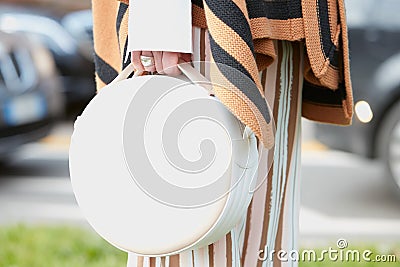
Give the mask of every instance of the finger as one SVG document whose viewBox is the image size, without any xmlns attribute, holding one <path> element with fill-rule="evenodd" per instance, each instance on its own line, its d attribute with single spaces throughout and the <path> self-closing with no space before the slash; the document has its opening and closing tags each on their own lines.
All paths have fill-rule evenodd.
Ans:
<svg viewBox="0 0 400 267">
<path fill-rule="evenodd" d="M 173 76 L 177 76 L 181 73 L 177 66 L 179 58 L 180 53 L 174 52 L 163 52 L 162 63 L 164 68 L 164 72 L 166 75 Z"/>
<path fill-rule="evenodd" d="M 164 74 L 163 69 L 162 58 L 163 52 L 161 51 L 153 51 L 154 60 L 155 64 L 156 71 L 160 74 Z"/>
<path fill-rule="evenodd" d="M 142 56 L 152 57 L 153 58 L 152 60 L 152 64 L 148 66 L 144 66 L 144 69 L 147 71 L 151 72 L 155 72 L 156 68 L 154 62 L 154 57 L 152 52 L 150 51 L 142 51 Z"/>
<path fill-rule="evenodd" d="M 180 54 L 180 58 L 181 58 L 186 62 L 191 62 L 192 60 L 192 54 L 188 53 L 182 53 Z"/>
<path fill-rule="evenodd" d="M 141 72 L 145 70 L 140 58 L 142 51 L 132 51 L 131 54 L 131 61 L 134 67 L 137 71 L 141 71 Z"/>
</svg>

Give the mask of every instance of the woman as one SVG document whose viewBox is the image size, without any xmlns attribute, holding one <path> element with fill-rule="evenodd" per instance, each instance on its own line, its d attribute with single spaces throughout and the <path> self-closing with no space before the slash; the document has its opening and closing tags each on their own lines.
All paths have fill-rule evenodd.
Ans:
<svg viewBox="0 0 400 267">
<path fill-rule="evenodd" d="M 352 95 L 349 71 L 347 36 L 343 0 L 268 0 L 228 0 L 194 0 L 190 3 L 186 0 L 135 0 L 118 2 L 114 0 L 93 0 L 95 49 L 96 55 L 96 76 L 98 89 L 107 84 L 130 62 L 129 53 L 136 69 L 173 75 L 180 74 L 175 66 L 179 59 L 222 63 L 240 71 L 255 83 L 255 88 L 245 88 L 221 69 L 210 72 L 201 65 L 195 66 L 205 75 L 225 81 L 232 91 L 216 91 L 216 95 L 240 120 L 251 128 L 258 138 L 260 155 L 259 180 L 266 178 L 254 195 L 246 216 L 232 231 L 215 243 L 203 248 L 168 257 L 150 258 L 129 254 L 128 267 L 168 266 L 172 267 L 211 266 L 219 267 L 232 266 L 258 267 L 263 266 L 295 266 L 297 261 L 287 255 L 282 258 L 270 252 L 282 250 L 289 252 L 297 249 L 298 236 L 300 133 L 300 115 L 316 121 L 346 125 L 351 123 L 352 111 Z M 143 66 L 143 57 L 153 57 Z M 273 136 L 273 121 L 276 125 L 275 140 Z M 268 109 L 264 97 L 270 105 Z"/>
</svg>

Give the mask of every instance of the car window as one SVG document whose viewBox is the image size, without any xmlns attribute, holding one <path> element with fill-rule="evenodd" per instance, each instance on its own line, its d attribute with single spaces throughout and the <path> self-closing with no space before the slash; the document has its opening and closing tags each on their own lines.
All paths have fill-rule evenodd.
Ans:
<svg viewBox="0 0 400 267">
<path fill-rule="evenodd" d="M 348 25 L 352 27 L 353 28 L 364 28 L 368 25 L 370 24 L 370 16 L 373 11 L 374 2 L 379 1 L 377 0 L 346 0 L 345 2 L 347 19 Z M 378 0 L 381 1 L 383 0 Z"/>
<path fill-rule="evenodd" d="M 400 0 L 345 0 L 347 20 L 349 27 L 354 28 L 361 28 L 372 27 L 380 29 L 395 30 L 400 30 L 400 18 L 399 14 L 400 8 Z"/>
<path fill-rule="evenodd" d="M 49 48 L 55 53 L 61 55 L 76 53 L 76 44 L 74 40 L 59 23 L 49 18 L 37 15 L 8 13 L 0 14 L 0 30 L 7 32 L 20 32 L 32 34 L 38 37 Z"/>
<path fill-rule="evenodd" d="M 391 30 L 396 30 L 400 29 L 400 18 L 399 14 L 400 10 L 400 0 L 380 0 L 378 1 L 374 1 L 374 11 L 371 18 L 373 23 L 376 27 Z"/>
</svg>

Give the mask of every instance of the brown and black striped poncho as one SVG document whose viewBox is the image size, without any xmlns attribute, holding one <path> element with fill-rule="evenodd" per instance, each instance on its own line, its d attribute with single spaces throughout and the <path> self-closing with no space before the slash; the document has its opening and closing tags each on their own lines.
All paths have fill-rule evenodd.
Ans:
<svg viewBox="0 0 400 267">
<path fill-rule="evenodd" d="M 194 26 L 208 29 L 213 61 L 231 66 L 245 74 L 253 83 L 244 83 L 220 68 L 212 77 L 222 83 L 230 90 L 215 88 L 216 94 L 219 98 L 240 120 L 251 128 L 266 147 L 272 147 L 273 141 L 271 115 L 264 98 L 259 75 L 259 71 L 266 69 L 277 58 L 273 40 L 299 41 L 305 44 L 305 58 L 302 115 L 307 118 L 316 121 L 344 125 L 352 123 L 353 103 L 349 69 L 349 60 L 344 0 L 192 0 L 192 22 Z M 126 54 L 127 42 L 128 0 L 92 0 L 94 21 L 94 31 L 96 74 L 98 89 L 109 83 L 128 62 L 123 63 Z"/>
</svg>

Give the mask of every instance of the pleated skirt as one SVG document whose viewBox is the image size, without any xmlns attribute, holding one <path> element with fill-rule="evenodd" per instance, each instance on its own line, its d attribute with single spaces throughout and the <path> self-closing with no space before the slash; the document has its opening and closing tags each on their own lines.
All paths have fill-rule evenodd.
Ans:
<svg viewBox="0 0 400 267">
<path fill-rule="evenodd" d="M 281 41 L 276 41 L 275 44 L 278 55 L 276 60 L 264 71 L 259 73 L 265 92 L 266 99 L 273 113 L 276 127 L 275 146 L 268 151 L 259 145 L 259 164 L 258 175 L 259 185 L 254 195 L 246 214 L 232 231 L 215 243 L 202 248 L 188 251 L 173 256 L 161 257 L 142 257 L 129 252 L 127 267 L 264 267 L 297 266 L 297 261 L 290 258 L 289 253 L 295 254 L 298 248 L 298 233 L 300 190 L 301 101 L 303 52 L 303 43 Z M 198 28 L 193 28 L 193 61 L 210 61 L 210 51 L 206 30 Z M 194 64 L 199 71 L 207 76 L 207 71 L 202 64 Z M 287 251 L 286 257 L 279 257 L 278 250 Z"/>
</svg>

